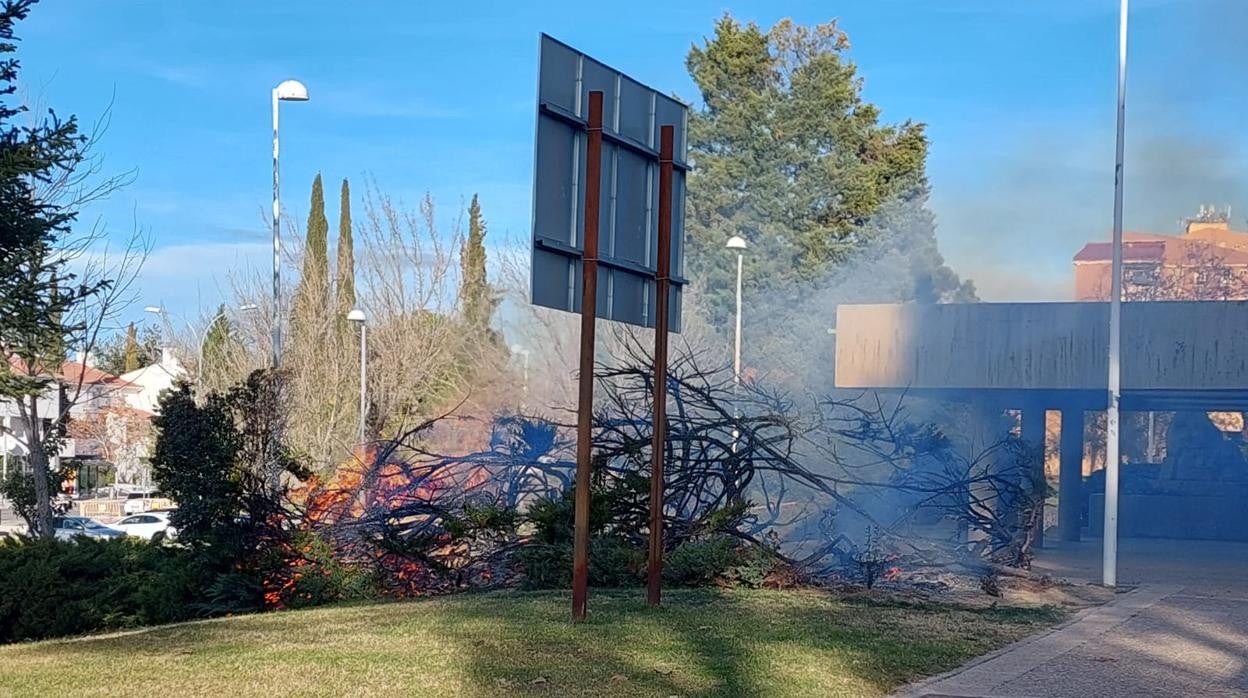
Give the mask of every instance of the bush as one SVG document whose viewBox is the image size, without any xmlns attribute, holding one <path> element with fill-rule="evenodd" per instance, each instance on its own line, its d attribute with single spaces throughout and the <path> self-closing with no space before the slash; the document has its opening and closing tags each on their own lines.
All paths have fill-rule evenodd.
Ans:
<svg viewBox="0 0 1248 698">
<path fill-rule="evenodd" d="M 591 503 L 589 584 L 600 587 L 634 587 L 645 583 L 647 552 L 644 546 L 647 536 L 635 519 L 648 510 L 636 507 L 637 497 L 633 494 L 644 482 L 618 482 L 612 487 L 599 487 Z M 665 555 L 663 576 L 668 585 L 696 587 L 716 584 L 760 587 L 777 565 L 778 558 L 774 550 L 724 533 L 711 533 L 681 540 L 677 530 L 668 530 L 667 542 L 676 546 Z M 533 539 L 519 549 L 515 558 L 524 568 L 527 586 L 534 588 L 568 588 L 571 584 L 574 490 L 570 488 L 558 496 L 537 501 L 525 515 L 533 530 Z M 732 505 L 708 514 L 707 521 L 711 531 L 734 527 L 741 515 L 741 505 Z"/>
<path fill-rule="evenodd" d="M 776 567 L 777 559 L 774 553 L 762 547 L 724 535 L 716 535 L 704 539 L 687 541 L 668 553 L 664 562 L 663 575 L 666 582 L 673 585 L 695 587 L 716 584 L 735 586 L 760 587 Z"/>
<path fill-rule="evenodd" d="M 620 538 L 612 537 L 596 537 L 590 539 L 589 562 L 589 585 L 603 588 L 623 588 L 640 586 L 644 581 L 646 558 L 645 551 Z M 572 551 L 571 543 L 556 544 L 535 542 L 522 547 L 516 554 L 517 561 L 523 566 L 525 573 L 525 585 L 530 588 L 550 589 L 555 588 L 565 589 L 571 587 Z"/>
<path fill-rule="evenodd" d="M 719 535 L 706 538 L 686 541 L 665 555 L 663 574 L 665 583 L 675 586 L 698 587 L 713 585 L 760 587 L 777 568 L 779 559 L 774 552 L 766 548 L 725 535 Z M 600 536 L 590 540 L 589 581 L 591 586 L 606 588 L 623 588 L 641 586 L 645 581 L 647 557 L 646 551 L 620 537 Z M 527 586 L 531 588 L 568 588 L 571 584 L 572 551 L 570 543 L 556 544 L 534 542 L 524 546 L 517 552 L 516 559 L 524 568 Z"/>
<path fill-rule="evenodd" d="M 702 540 L 691 540 L 682 544 L 668 554 L 664 563 L 663 576 L 665 581 L 676 586 L 705 586 L 722 577 L 737 561 L 737 541 L 725 536 L 715 536 Z"/>
<path fill-rule="evenodd" d="M 204 577 L 197 572 L 194 559 L 187 550 L 130 539 L 62 541 L 19 538 L 0 541 L 0 642 L 36 639 L 183 620 L 194 615 L 194 603 L 200 596 L 199 580 Z"/>
<path fill-rule="evenodd" d="M 337 558 L 331 545 L 311 532 L 295 531 L 290 535 L 289 550 L 284 553 L 275 551 L 270 559 L 261 559 L 269 571 L 263 576 L 269 588 L 266 594 L 266 605 L 271 608 L 305 608 L 345 600 L 371 599 L 380 595 L 381 587 L 376 570 L 347 562 Z"/>
</svg>

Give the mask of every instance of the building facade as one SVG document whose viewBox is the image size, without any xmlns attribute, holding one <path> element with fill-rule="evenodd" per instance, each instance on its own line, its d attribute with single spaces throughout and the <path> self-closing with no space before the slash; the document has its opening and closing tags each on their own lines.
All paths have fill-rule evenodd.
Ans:
<svg viewBox="0 0 1248 698">
<path fill-rule="evenodd" d="M 1178 236 L 1141 232 L 1125 232 L 1123 242 L 1123 300 L 1248 300 L 1248 232 L 1230 229 L 1229 214 L 1203 208 L 1197 216 L 1185 222 L 1183 233 Z M 1093 242 L 1085 245 L 1074 257 L 1074 300 L 1079 301 L 1107 301 L 1110 296 L 1112 249 L 1110 242 Z"/>
</svg>

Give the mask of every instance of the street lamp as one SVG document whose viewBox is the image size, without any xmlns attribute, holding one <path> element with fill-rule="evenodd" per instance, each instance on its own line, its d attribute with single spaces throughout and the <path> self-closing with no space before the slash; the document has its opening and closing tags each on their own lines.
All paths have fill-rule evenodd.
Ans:
<svg viewBox="0 0 1248 698">
<path fill-rule="evenodd" d="M 197 348 L 196 375 L 196 385 L 202 385 L 206 341 L 213 325 L 228 314 L 228 309 L 222 309 L 208 322 L 202 334 L 188 321 L 187 326 L 195 337 Z M 168 314 L 162 306 L 146 306 L 143 311 L 158 315 L 168 324 Z M 255 312 L 259 307 L 255 304 L 249 303 L 238 306 L 237 311 L 241 313 Z"/>
<path fill-rule="evenodd" d="M 280 291 L 280 226 L 279 105 L 279 101 L 307 101 L 309 97 L 307 87 L 297 80 L 285 80 L 272 90 L 273 160 L 273 296 L 272 323 L 272 367 L 276 368 L 280 365 L 281 337 L 280 320 L 281 316 Z"/>
<path fill-rule="evenodd" d="M 523 391 L 522 410 L 526 406 L 529 389 L 529 360 L 530 352 L 519 344 L 512 344 L 511 349 L 512 353 L 522 356 L 523 366 Z"/>
<path fill-rule="evenodd" d="M 227 314 L 227 310 L 222 308 L 205 327 L 202 337 L 197 337 L 198 345 L 197 368 L 197 376 L 196 381 L 197 385 L 202 385 L 203 379 L 203 369 L 205 361 L 205 347 L 207 338 L 213 326 Z M 248 313 L 258 310 L 258 305 L 249 303 L 239 306 L 237 310 L 241 313 Z"/>
<path fill-rule="evenodd" d="M 734 398 L 741 381 L 741 348 L 742 326 L 742 293 L 743 259 L 747 244 L 743 237 L 735 235 L 730 237 L 726 244 L 727 249 L 737 251 L 736 300 L 735 336 L 734 343 Z M 740 432 L 734 424 L 732 443 L 732 452 L 736 452 Z M 734 415 L 737 410 L 734 405 Z"/>
<path fill-rule="evenodd" d="M 359 408 L 359 441 L 362 445 L 365 441 L 366 427 L 367 401 L 367 333 L 366 316 L 362 309 L 357 307 L 351 310 L 346 317 L 347 321 L 360 324 L 360 385 Z"/>
</svg>

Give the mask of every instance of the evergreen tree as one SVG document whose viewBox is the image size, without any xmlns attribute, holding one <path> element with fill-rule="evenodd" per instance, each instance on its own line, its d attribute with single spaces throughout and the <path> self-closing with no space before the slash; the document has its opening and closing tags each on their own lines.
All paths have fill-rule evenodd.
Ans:
<svg viewBox="0 0 1248 698">
<path fill-rule="evenodd" d="M 126 333 L 116 334 L 101 343 L 97 351 L 97 365 L 100 370 L 116 375 L 121 375 L 130 371 L 157 363 L 160 359 L 163 342 L 160 326 L 156 324 L 149 324 L 140 330 L 132 324 L 127 329 Z"/>
<path fill-rule="evenodd" d="M 306 238 L 303 256 L 302 273 L 293 304 L 292 329 L 296 342 L 302 342 L 305 346 L 297 348 L 307 349 L 310 341 L 313 348 L 322 342 L 326 316 L 329 311 L 329 274 L 327 244 L 328 224 L 325 212 L 322 178 L 318 172 L 312 186 L 310 207 L 306 229 Z"/>
<path fill-rule="evenodd" d="M 461 277 L 459 296 L 463 318 L 469 327 L 482 333 L 488 332 L 489 326 L 496 304 L 496 299 L 488 284 L 486 272 L 486 255 L 484 243 L 486 232 L 486 225 L 481 212 L 478 196 L 474 193 L 469 208 L 469 231 L 460 253 Z"/>
<path fill-rule="evenodd" d="M 341 188 L 339 229 L 337 243 L 336 276 L 335 288 L 336 300 L 336 312 L 339 328 L 345 328 L 345 316 L 355 306 L 356 298 L 354 276 L 353 233 L 350 204 L 350 193 L 348 180 L 344 178 Z"/>
<path fill-rule="evenodd" d="M 223 303 L 219 308 L 214 320 L 205 331 L 202 347 L 202 359 L 203 365 L 199 368 L 204 385 L 212 389 L 223 389 L 232 383 L 231 359 L 237 340 L 232 323 L 228 317 L 226 307 Z"/>
<path fill-rule="evenodd" d="M 0 362 L 0 399 L 10 399 L 20 414 L 34 482 L 36 535 L 52 537 L 50 456 L 58 452 L 63 415 L 40 413 L 40 396 L 45 392 L 62 360 L 67 342 L 84 328 L 71 310 L 107 286 L 106 280 L 89 285 L 78 280 L 58 246 L 70 232 L 78 211 L 42 194 L 71 176 L 83 159 L 87 142 L 73 117 L 62 120 L 51 111 L 34 125 L 17 121 L 26 109 L 14 97 L 20 64 L 12 55 L 16 50 L 14 25 L 28 16 L 33 0 L 8 0 L 0 4 L 0 353 L 17 359 L 17 370 L 7 361 Z"/>
<path fill-rule="evenodd" d="M 139 369 L 139 350 L 136 326 L 132 321 L 127 328 L 124 350 L 124 358 L 123 373 L 127 373 Z"/>
<path fill-rule="evenodd" d="M 689 178 L 686 242 L 687 272 L 704 293 L 713 323 L 722 327 L 731 323 L 736 262 L 723 245 L 731 235 L 743 235 L 750 244 L 747 294 L 774 299 L 778 308 L 789 308 L 876 239 L 892 235 L 898 239 L 888 245 L 906 252 L 896 274 L 922 276 L 904 283 L 928 297 L 942 298 L 969 291 L 944 264 L 936 249 L 934 221 L 925 207 L 928 190 L 925 169 L 927 142 L 923 125 L 907 121 L 896 125 L 880 124 L 879 108 L 861 99 L 862 80 L 847 55 L 849 40 L 834 22 L 805 28 L 785 19 L 766 33 L 753 23 L 743 26 L 726 14 L 717 24 L 714 37 L 689 51 L 687 66 L 705 105 L 690 116 L 690 158 L 697 163 Z M 885 208 L 891 209 L 888 221 L 879 217 Z"/>
</svg>

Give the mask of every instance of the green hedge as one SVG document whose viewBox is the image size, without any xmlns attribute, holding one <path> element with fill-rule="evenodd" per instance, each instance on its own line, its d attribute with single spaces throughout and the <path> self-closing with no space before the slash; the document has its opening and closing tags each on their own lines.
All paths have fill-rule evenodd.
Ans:
<svg viewBox="0 0 1248 698">
<path fill-rule="evenodd" d="M 38 639 L 183 620 L 200 614 L 202 594 L 201 585 L 206 575 L 199 573 L 189 550 L 132 539 L 61 541 L 11 539 L 0 541 L 0 642 Z"/>
<path fill-rule="evenodd" d="M 668 585 L 683 587 L 728 586 L 760 587 L 778 564 L 777 555 L 766 549 L 723 534 L 683 542 L 665 555 L 663 577 Z M 646 551 L 619 537 L 599 536 L 590 539 L 589 562 L 589 585 L 597 587 L 635 587 L 645 584 L 646 564 Z M 531 588 L 568 588 L 571 584 L 571 544 L 532 542 L 521 547 L 516 556 L 525 573 L 525 585 Z"/>
</svg>

